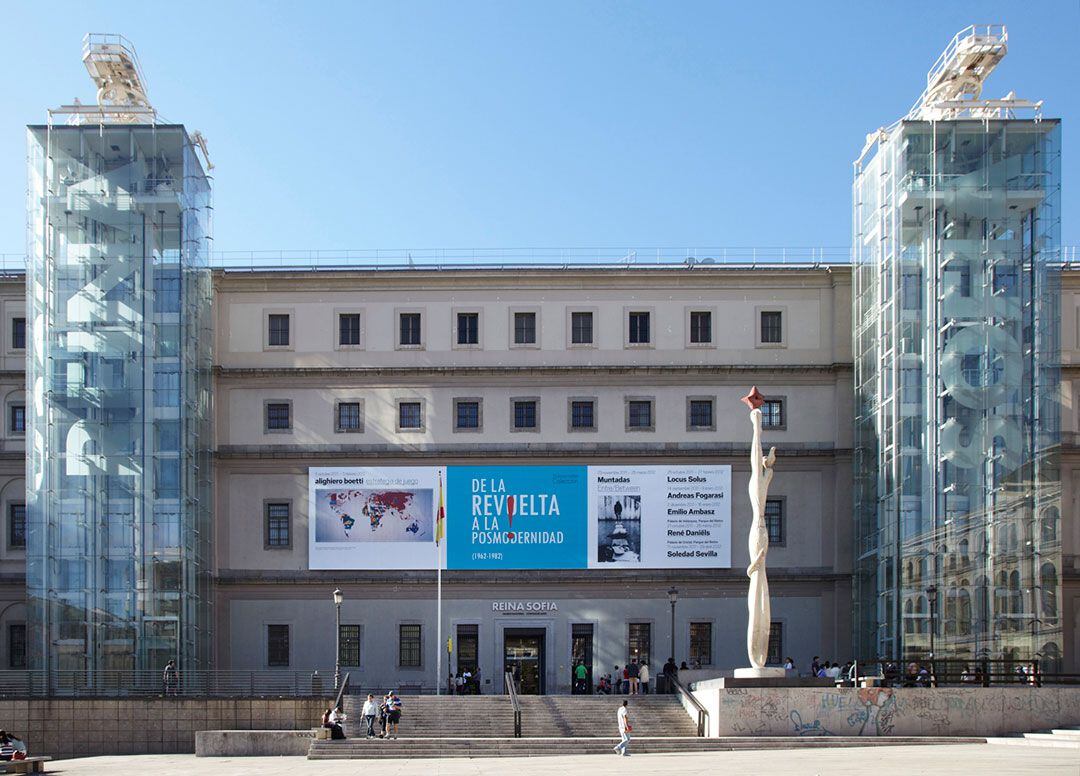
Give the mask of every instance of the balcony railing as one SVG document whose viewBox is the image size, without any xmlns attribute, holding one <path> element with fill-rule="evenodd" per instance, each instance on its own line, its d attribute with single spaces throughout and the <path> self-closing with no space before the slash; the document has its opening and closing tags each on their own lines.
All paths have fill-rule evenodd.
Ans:
<svg viewBox="0 0 1080 776">
<path fill-rule="evenodd" d="M 77 697 L 168 697 L 176 696 L 259 697 L 329 697 L 335 695 L 333 666 L 316 674 L 310 671 L 269 670 L 255 671 L 181 671 L 176 680 L 166 682 L 161 671 L 115 670 L 85 671 L 54 671 L 0 670 L 0 698 L 60 696 Z"/>
</svg>

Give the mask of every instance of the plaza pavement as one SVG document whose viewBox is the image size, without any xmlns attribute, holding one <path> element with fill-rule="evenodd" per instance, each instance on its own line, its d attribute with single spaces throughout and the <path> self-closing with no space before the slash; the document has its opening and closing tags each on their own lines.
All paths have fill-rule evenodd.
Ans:
<svg viewBox="0 0 1080 776">
<path fill-rule="evenodd" d="M 932 774 L 936 776 L 969 776 L 974 773 L 1050 776 L 1080 776 L 1080 762 L 1076 750 L 986 745 L 946 745 L 755 751 L 638 755 L 627 758 L 600 756 L 520 758 L 310 761 L 296 757 L 196 758 L 192 755 L 140 755 L 85 758 L 52 762 L 48 772 L 68 776 L 107 774 L 114 776 L 188 776 L 193 773 L 214 776 L 293 776 L 300 775 L 337 776 L 377 773 L 381 776 L 564 776 L 586 772 L 591 776 L 710 776 L 718 774 L 783 774 L 787 776 L 830 776 L 877 774 Z"/>
</svg>

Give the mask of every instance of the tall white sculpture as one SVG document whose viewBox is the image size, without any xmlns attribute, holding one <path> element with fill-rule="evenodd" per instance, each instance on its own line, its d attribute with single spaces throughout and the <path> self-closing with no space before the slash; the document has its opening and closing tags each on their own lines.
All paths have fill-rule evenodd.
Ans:
<svg viewBox="0 0 1080 776">
<path fill-rule="evenodd" d="M 773 474 L 776 457 L 775 447 L 770 448 L 769 455 L 763 457 L 761 441 L 762 427 L 762 413 L 760 408 L 765 401 L 755 386 L 743 400 L 750 409 L 750 418 L 753 429 L 750 460 L 749 494 L 753 515 L 748 541 L 750 564 L 746 570 L 749 578 L 747 648 L 751 669 L 748 673 L 761 673 L 765 669 L 771 623 L 770 599 L 766 571 L 766 559 L 769 543 L 768 531 L 764 514 L 767 495 Z"/>
</svg>

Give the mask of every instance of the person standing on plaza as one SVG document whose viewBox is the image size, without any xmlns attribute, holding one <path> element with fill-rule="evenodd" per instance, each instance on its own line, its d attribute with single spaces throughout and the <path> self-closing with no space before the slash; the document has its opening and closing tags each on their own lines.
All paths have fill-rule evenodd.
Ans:
<svg viewBox="0 0 1080 776">
<path fill-rule="evenodd" d="M 629 690 L 629 694 L 638 694 L 639 690 L 640 672 L 640 668 L 635 658 L 628 666 Z"/>
<path fill-rule="evenodd" d="M 473 674 L 474 694 L 479 695 L 482 693 L 482 677 L 480 665 L 477 665 Z"/>
<path fill-rule="evenodd" d="M 664 664 L 662 671 L 665 680 L 666 690 L 667 694 L 674 694 L 676 691 L 674 680 L 678 673 L 678 668 L 673 657 L 669 657 L 668 661 Z"/>
<path fill-rule="evenodd" d="M 614 746 L 615 753 L 622 756 L 629 756 L 628 748 L 630 741 L 630 733 L 632 729 L 629 718 L 628 711 L 628 701 L 624 700 L 617 713 L 617 721 L 620 738 L 620 742 Z"/>
<path fill-rule="evenodd" d="M 639 673 L 640 691 L 644 694 L 649 694 L 649 690 L 650 674 L 647 662 L 643 662 L 640 667 Z"/>
<path fill-rule="evenodd" d="M 175 660 L 169 660 L 164 668 L 162 676 L 163 688 L 163 694 L 167 696 L 170 694 L 176 695 L 178 686 L 178 675 Z"/>
<path fill-rule="evenodd" d="M 375 721 L 378 712 L 378 708 L 375 702 L 372 694 L 368 694 L 362 710 L 362 715 L 366 721 L 367 727 L 366 738 L 374 738 L 376 734 L 374 729 Z"/>
<path fill-rule="evenodd" d="M 614 667 L 613 678 L 613 688 L 614 694 L 622 694 L 623 681 L 622 677 L 623 675 L 617 663 Z"/>
</svg>

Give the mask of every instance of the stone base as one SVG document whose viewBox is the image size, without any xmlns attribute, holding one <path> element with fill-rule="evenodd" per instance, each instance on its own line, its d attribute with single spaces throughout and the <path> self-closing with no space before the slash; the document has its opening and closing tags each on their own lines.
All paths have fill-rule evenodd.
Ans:
<svg viewBox="0 0 1080 776">
<path fill-rule="evenodd" d="M 784 668 L 769 667 L 757 668 L 749 667 L 751 668 L 735 668 L 733 674 L 734 678 L 739 679 L 768 678 L 780 678 L 784 677 L 788 674 Z"/>
<path fill-rule="evenodd" d="M 734 677 L 725 677 L 714 680 L 716 687 L 724 688 L 783 687 L 831 687 L 835 685 L 835 681 L 830 678 L 802 677 L 792 674 L 781 668 L 768 667 L 764 668 L 744 668 L 734 669 Z"/>
</svg>

